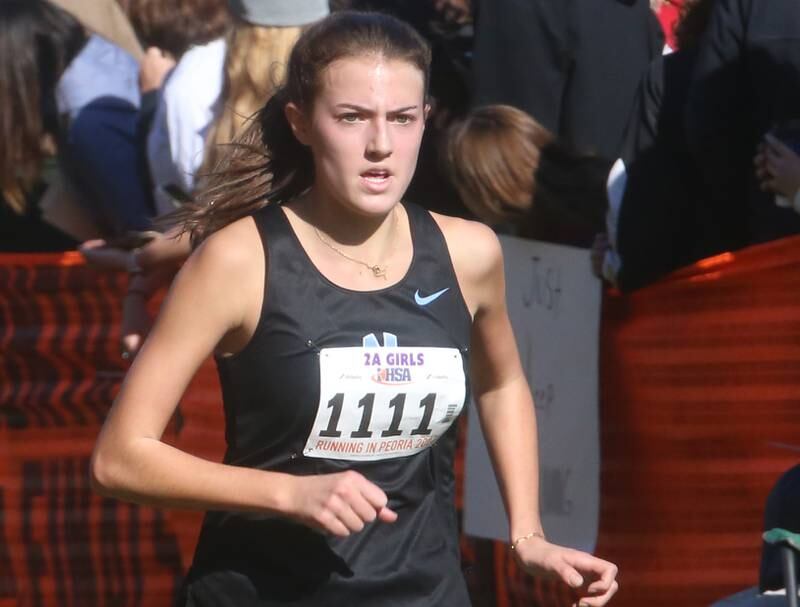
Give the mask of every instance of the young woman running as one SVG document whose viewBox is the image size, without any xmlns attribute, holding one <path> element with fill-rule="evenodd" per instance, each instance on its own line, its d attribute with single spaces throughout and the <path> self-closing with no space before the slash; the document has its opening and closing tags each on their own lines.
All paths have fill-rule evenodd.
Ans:
<svg viewBox="0 0 800 607">
<path fill-rule="evenodd" d="M 181 218 L 200 244 L 177 277 L 154 328 L 132 366 L 97 443 L 91 467 L 95 487 L 104 494 L 165 507 L 193 507 L 208 511 L 179 604 L 257 606 L 389 605 L 462 607 L 470 603 L 460 568 L 452 472 L 456 419 L 473 391 L 510 520 L 510 538 L 519 563 L 535 575 L 557 576 L 573 587 L 581 605 L 604 606 L 617 589 L 615 565 L 585 553 L 551 544 L 543 536 L 538 503 L 537 433 L 531 396 L 519 360 L 505 306 L 501 249 L 492 231 L 481 224 L 435 215 L 401 200 L 414 171 L 425 121 L 429 49 L 412 28 L 388 16 L 342 12 L 314 24 L 301 36 L 289 60 L 286 85 L 268 102 L 196 206 L 185 208 Z M 212 350 L 217 358 L 226 415 L 227 452 L 222 464 L 202 460 L 161 442 L 162 433 L 192 375 Z"/>
</svg>

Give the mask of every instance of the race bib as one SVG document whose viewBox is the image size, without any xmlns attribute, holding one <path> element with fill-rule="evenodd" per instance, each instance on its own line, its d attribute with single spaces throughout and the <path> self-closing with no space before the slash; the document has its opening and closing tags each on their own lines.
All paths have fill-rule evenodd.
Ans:
<svg viewBox="0 0 800 607">
<path fill-rule="evenodd" d="M 465 377 L 461 353 L 457 348 L 413 347 L 341 347 L 320 350 L 320 399 L 313 428 L 306 442 L 304 453 L 307 457 L 363 461 L 378 460 L 414 454 L 434 444 L 445 432 L 461 411 L 466 395 Z"/>
</svg>

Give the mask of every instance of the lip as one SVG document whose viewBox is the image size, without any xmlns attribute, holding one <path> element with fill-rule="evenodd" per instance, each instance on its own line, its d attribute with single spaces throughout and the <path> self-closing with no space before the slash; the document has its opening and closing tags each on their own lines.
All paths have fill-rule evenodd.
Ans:
<svg viewBox="0 0 800 607">
<path fill-rule="evenodd" d="M 376 177 L 362 173 L 360 176 L 360 181 L 363 188 L 370 193 L 378 194 L 383 193 L 388 190 L 393 179 L 391 172 L 387 172 L 384 177 Z"/>
</svg>

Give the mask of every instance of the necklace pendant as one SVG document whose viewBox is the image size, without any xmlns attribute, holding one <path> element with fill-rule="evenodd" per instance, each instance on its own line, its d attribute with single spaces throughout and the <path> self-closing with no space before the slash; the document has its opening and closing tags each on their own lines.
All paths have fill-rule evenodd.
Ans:
<svg viewBox="0 0 800 607">
<path fill-rule="evenodd" d="M 376 278 L 381 277 L 385 279 L 386 277 L 386 268 L 382 267 L 378 265 L 374 265 L 370 267 L 370 268 Z"/>
</svg>

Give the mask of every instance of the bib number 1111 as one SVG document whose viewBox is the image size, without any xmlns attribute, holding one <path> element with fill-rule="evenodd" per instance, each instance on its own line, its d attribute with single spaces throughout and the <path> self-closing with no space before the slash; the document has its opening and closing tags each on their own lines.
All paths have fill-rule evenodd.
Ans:
<svg viewBox="0 0 800 607">
<path fill-rule="evenodd" d="M 373 416 L 373 410 L 375 403 L 375 393 L 369 393 L 359 400 L 357 406 L 361 411 L 361 418 L 358 427 L 349 433 L 349 438 L 371 438 L 379 430 L 370 428 Z M 404 416 L 407 396 L 405 393 L 400 393 L 387 402 L 387 407 L 392 410 L 392 418 L 388 427 L 380 431 L 380 438 L 398 437 L 404 434 L 400 427 Z M 327 407 L 332 411 L 327 427 L 319 432 L 319 436 L 325 438 L 342 438 L 342 432 L 339 428 L 344 402 L 345 393 L 337 393 L 328 402 Z M 436 393 L 429 393 L 416 404 L 422 412 L 418 426 L 410 431 L 410 436 L 426 436 L 432 433 L 430 425 L 436 399 Z"/>
</svg>

